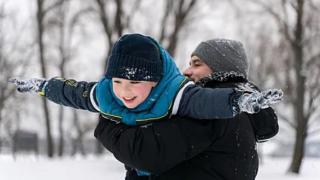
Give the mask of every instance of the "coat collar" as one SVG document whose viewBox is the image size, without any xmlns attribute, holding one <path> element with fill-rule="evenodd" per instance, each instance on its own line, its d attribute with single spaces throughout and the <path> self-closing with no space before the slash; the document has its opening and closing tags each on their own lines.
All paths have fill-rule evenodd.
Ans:
<svg viewBox="0 0 320 180">
<path fill-rule="evenodd" d="M 202 78 L 197 84 L 204 87 L 206 86 L 210 86 L 210 84 L 225 83 L 234 83 L 245 82 L 249 82 L 243 74 L 232 71 L 229 72 L 215 72 L 206 77 Z"/>
</svg>

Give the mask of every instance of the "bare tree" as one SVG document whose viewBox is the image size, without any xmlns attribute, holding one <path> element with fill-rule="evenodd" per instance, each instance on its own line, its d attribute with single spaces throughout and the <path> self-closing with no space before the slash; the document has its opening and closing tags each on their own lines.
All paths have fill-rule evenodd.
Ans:
<svg viewBox="0 0 320 180">
<path fill-rule="evenodd" d="M 276 74 L 285 75 L 284 77 L 275 76 L 275 80 L 283 82 L 286 98 L 286 102 L 293 108 L 294 116 L 294 122 L 285 116 L 281 116 L 281 119 L 285 120 L 296 132 L 292 161 L 289 168 L 289 171 L 295 173 L 299 173 L 305 150 L 305 142 L 308 135 L 311 119 L 315 115 L 319 102 L 317 101 L 320 97 L 319 88 L 319 80 L 314 78 L 314 74 L 319 74 L 319 67 L 320 51 L 312 46 L 319 46 L 319 32 L 319 25 L 315 26 L 317 11 L 314 9 L 320 6 L 312 1 L 298 0 L 282 0 L 280 1 L 272 1 L 268 2 L 262 1 L 252 1 L 264 9 L 275 21 L 279 31 L 280 38 L 278 47 L 273 48 L 269 48 L 278 53 L 273 53 L 281 56 L 273 56 L 276 58 L 285 66 L 286 71 L 278 73 Z M 288 14 L 294 13 L 294 18 Z M 279 65 L 274 64 L 276 70 Z"/>
<path fill-rule="evenodd" d="M 83 141 L 83 137 L 85 132 L 83 131 L 81 126 L 80 121 L 77 110 L 73 109 L 73 123 L 75 126 L 76 132 L 77 134 L 76 139 L 73 140 L 72 153 L 72 155 L 75 155 L 77 151 L 81 151 L 80 152 L 84 157 L 86 154 Z"/>
<path fill-rule="evenodd" d="M 58 36 L 59 38 L 57 39 L 58 43 L 57 47 L 59 55 L 60 63 L 59 65 L 60 77 L 65 77 L 66 71 L 65 73 L 65 68 L 66 62 L 67 64 L 70 59 L 69 52 L 70 43 L 69 45 L 70 40 L 67 40 L 66 33 L 67 28 L 66 21 L 67 15 L 66 15 L 69 9 L 68 4 L 69 6 L 69 1 L 64 0 L 63 2 L 62 0 L 60 5 L 56 8 L 57 12 L 56 11 L 56 16 L 50 17 L 50 26 L 56 26 L 58 30 Z M 63 156 L 64 148 L 64 132 L 63 128 L 64 116 L 64 109 L 62 105 L 61 104 L 59 108 L 58 123 L 58 129 L 59 133 L 58 144 L 58 155 L 59 157 Z"/>
<path fill-rule="evenodd" d="M 9 89 L 7 85 L 7 80 L 11 77 L 13 76 L 13 69 L 17 63 L 12 64 L 12 60 L 10 63 L 10 57 L 7 56 L 11 55 L 9 53 L 4 51 L 6 49 L 5 45 L 9 42 L 6 42 L 5 38 L 5 32 L 2 31 L 3 23 L 5 17 L 6 19 L 6 14 L 5 14 L 3 6 L 1 6 L 0 9 L 0 57 L 0 70 L 1 74 L 0 79 L 0 123 L 1 125 L 2 117 L 2 110 L 4 109 L 5 101 L 14 93 L 14 89 Z"/>
<path fill-rule="evenodd" d="M 13 77 L 20 76 L 25 72 L 23 67 L 27 65 L 28 61 L 31 57 L 33 50 L 33 44 L 23 43 L 23 33 L 20 33 L 21 29 L 16 23 L 15 19 L 5 8 L 5 4 L 0 4 L 0 73 L 1 71 L 0 80 L 0 132 L 4 130 L 9 132 L 11 130 L 5 127 L 11 118 L 7 112 L 12 112 L 11 115 L 15 113 L 15 110 L 19 108 L 17 105 L 15 108 L 8 102 L 13 99 L 17 102 L 21 102 L 21 98 L 16 96 L 16 92 L 13 86 L 8 86 L 8 80 Z M 1 132 L 0 134 L 0 148 L 2 143 Z M 11 121 L 10 124 L 17 123 L 16 121 Z M 7 32 L 11 31 L 13 35 Z M 22 29 L 25 27 L 21 27 Z"/>
<path fill-rule="evenodd" d="M 95 0 L 98 14 L 106 36 L 106 42 L 108 50 L 107 56 L 110 54 L 111 48 L 114 43 L 126 30 L 130 29 L 132 20 L 135 14 L 139 11 L 141 0 L 132 0 L 133 7 L 129 9 L 124 6 L 123 0 L 115 0 L 111 1 L 103 0 Z M 178 45 L 179 35 L 183 29 L 188 23 L 190 20 L 189 16 L 191 16 L 193 10 L 196 6 L 197 0 L 179 0 L 175 1 L 169 0 L 164 1 L 164 12 L 161 19 L 159 33 L 159 41 L 161 44 L 165 44 L 165 48 L 167 49 L 170 54 L 174 56 L 176 49 Z M 108 11 L 107 7 L 112 5 L 116 7 L 114 12 Z"/>
<path fill-rule="evenodd" d="M 108 57 L 111 51 L 111 48 L 115 41 L 122 35 L 125 30 L 127 30 L 130 25 L 131 20 L 139 9 L 141 1 L 142 0 L 135 0 L 132 2 L 133 6 L 128 10 L 127 11 L 124 9 L 124 5 L 123 0 L 94 0 L 95 2 L 96 8 L 96 12 L 97 12 L 102 26 L 104 31 L 106 40 L 105 41 L 107 45 L 108 50 L 106 55 Z M 115 10 L 113 12 L 107 9 L 111 6 L 115 6 Z"/>
<path fill-rule="evenodd" d="M 77 47 L 71 46 L 72 42 L 76 35 L 75 30 L 78 26 L 82 26 L 79 22 L 81 17 L 91 11 L 89 8 L 83 8 L 79 10 L 75 10 L 71 8 L 73 4 L 71 0 L 61 0 L 56 9 L 48 19 L 51 33 L 56 33 L 57 41 L 54 49 L 57 49 L 58 53 L 58 59 L 60 59 L 59 63 L 58 68 L 60 72 L 60 77 L 66 77 L 68 73 L 67 72 L 67 66 L 73 59 L 73 55 Z M 64 119 L 64 110 L 63 106 L 59 106 L 58 125 L 59 137 L 58 152 L 58 156 L 62 156 L 64 151 L 64 129 L 63 125 Z M 53 30 L 57 30 L 56 32 Z"/>
<path fill-rule="evenodd" d="M 37 20 L 36 18 L 37 26 L 37 39 L 39 51 L 39 59 L 41 70 L 42 75 L 45 79 L 47 77 L 47 73 L 45 60 L 44 49 L 44 43 L 43 39 L 44 35 L 44 20 L 46 12 L 44 9 L 44 4 L 45 0 L 37 0 Z M 43 109 L 45 117 L 46 125 L 47 147 L 47 156 L 49 157 L 53 157 L 54 153 L 54 147 L 51 130 L 51 123 L 48 105 L 47 101 L 44 97 L 42 100 L 43 105 Z"/>
<path fill-rule="evenodd" d="M 177 1 L 170 0 L 166 0 L 164 5 L 165 5 L 164 11 L 161 22 L 161 25 L 159 41 L 162 44 L 166 44 L 165 48 L 166 48 L 171 55 L 174 56 L 178 45 L 179 35 L 183 29 L 190 21 L 191 20 L 187 18 L 192 14 L 194 8 L 195 8 L 198 1 L 194 0 L 175 0 Z"/>
<path fill-rule="evenodd" d="M 37 0 L 37 10 L 36 15 L 37 31 L 36 36 L 37 34 L 37 40 L 39 56 L 39 61 L 41 72 L 43 78 L 47 78 L 46 56 L 45 55 L 45 44 L 44 40 L 46 27 L 46 18 L 47 14 L 58 6 L 64 1 L 60 0 L 56 1 L 52 1 L 50 2 L 54 2 L 48 6 L 47 4 L 49 1 L 43 0 Z M 43 97 L 42 102 L 46 125 L 47 147 L 47 153 L 48 157 L 53 157 L 54 155 L 54 144 L 52 135 L 51 130 L 51 121 L 50 112 L 48 106 L 47 100 Z"/>
</svg>

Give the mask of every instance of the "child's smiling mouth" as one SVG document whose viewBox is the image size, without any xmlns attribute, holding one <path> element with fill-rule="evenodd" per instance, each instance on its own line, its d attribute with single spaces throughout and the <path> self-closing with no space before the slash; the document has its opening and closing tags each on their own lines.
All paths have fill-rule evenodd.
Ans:
<svg viewBox="0 0 320 180">
<path fill-rule="evenodd" d="M 122 98 L 125 103 L 131 103 L 136 99 L 136 95 L 135 97 L 131 97 L 131 98 L 124 97 Z"/>
</svg>

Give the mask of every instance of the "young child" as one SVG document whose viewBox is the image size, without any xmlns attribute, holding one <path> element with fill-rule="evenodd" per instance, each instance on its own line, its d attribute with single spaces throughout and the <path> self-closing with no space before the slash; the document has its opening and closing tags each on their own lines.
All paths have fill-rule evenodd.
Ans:
<svg viewBox="0 0 320 180">
<path fill-rule="evenodd" d="M 196 86 L 180 73 L 174 62 L 168 53 L 152 38 L 138 34 L 129 34 L 121 37 L 115 44 L 108 60 L 108 64 L 106 74 L 98 83 L 94 82 L 78 82 L 74 80 L 67 80 L 59 78 L 53 78 L 48 81 L 40 79 L 21 80 L 15 79 L 9 81 L 16 84 L 18 91 L 23 92 L 34 91 L 56 103 L 64 105 L 100 113 L 108 119 L 118 121 L 130 125 L 136 125 L 148 123 L 154 120 L 162 119 L 174 114 L 202 119 L 227 118 L 232 117 L 241 112 L 256 113 L 261 107 L 266 108 L 275 103 L 281 101 L 282 93 L 278 90 L 271 90 L 261 93 L 251 89 L 245 89 L 240 85 L 238 90 L 229 88 L 211 89 L 201 88 Z"/>
</svg>

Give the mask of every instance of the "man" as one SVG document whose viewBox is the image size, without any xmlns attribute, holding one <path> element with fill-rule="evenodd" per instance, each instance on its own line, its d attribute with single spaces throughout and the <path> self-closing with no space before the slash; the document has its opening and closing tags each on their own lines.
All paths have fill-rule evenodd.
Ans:
<svg viewBox="0 0 320 180">
<path fill-rule="evenodd" d="M 258 168 L 258 158 L 256 148 L 256 141 L 264 140 L 273 136 L 277 133 L 278 129 L 277 118 L 271 108 L 260 110 L 259 114 L 251 115 L 242 113 L 234 118 L 230 119 L 194 120 L 189 118 L 174 116 L 167 120 L 155 122 L 151 124 L 138 127 L 119 124 L 103 119 L 102 117 L 95 131 L 95 136 L 106 148 L 112 152 L 117 159 L 127 165 L 127 180 L 142 180 L 146 179 L 163 180 L 179 179 L 188 180 L 199 179 L 204 180 L 208 179 L 225 180 L 246 180 L 255 179 Z M 247 80 L 247 74 L 248 70 L 247 59 L 242 44 L 236 41 L 228 40 L 215 39 L 201 43 L 192 54 L 189 68 L 185 70 L 185 75 L 189 77 L 199 84 L 207 88 L 232 87 L 237 87 L 237 83 L 243 83 L 252 89 L 252 85 Z M 146 171 L 151 173 L 151 176 L 144 176 L 137 174 L 137 169 Z"/>
<path fill-rule="evenodd" d="M 248 64 L 246 54 L 244 49 L 242 43 L 233 40 L 223 39 L 214 39 L 200 43 L 192 54 L 190 64 L 189 62 L 190 67 L 185 70 L 184 74 L 192 79 L 196 82 L 205 77 L 206 77 L 214 72 L 227 73 L 233 72 L 243 76 L 247 79 L 248 73 Z"/>
</svg>

